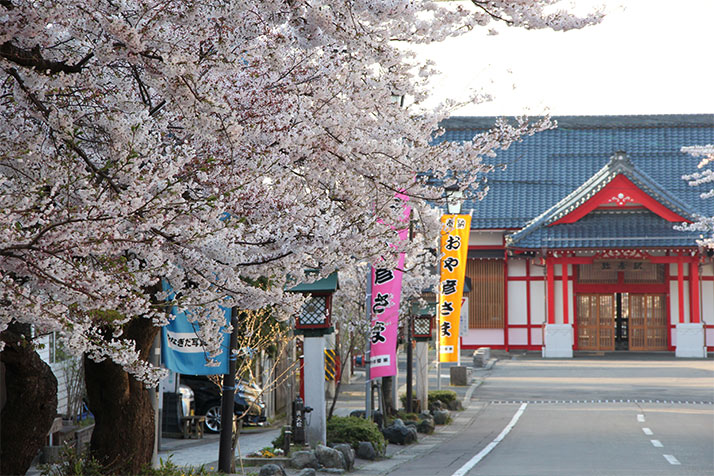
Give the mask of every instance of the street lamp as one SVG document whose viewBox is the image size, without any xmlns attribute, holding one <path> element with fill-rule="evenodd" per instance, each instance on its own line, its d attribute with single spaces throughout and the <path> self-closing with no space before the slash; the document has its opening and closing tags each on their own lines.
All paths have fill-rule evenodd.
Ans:
<svg viewBox="0 0 714 476">
<path fill-rule="evenodd" d="M 464 196 L 464 192 L 459 189 L 458 185 L 455 184 L 445 187 L 445 194 L 447 205 L 447 210 L 448 214 L 457 214 L 461 213 L 461 209 L 463 201 Z"/>
<path fill-rule="evenodd" d="M 332 294 L 339 288 L 337 271 L 327 277 L 312 283 L 302 283 L 288 290 L 290 292 L 297 292 L 307 295 L 300 312 L 296 317 L 296 333 L 301 333 L 305 337 L 303 342 L 305 405 L 313 408 L 310 424 L 305 430 L 305 436 L 310 446 L 315 447 L 319 444 L 326 444 L 325 366 L 325 335 L 332 333 L 334 329 L 331 324 L 331 314 Z M 317 271 L 308 271 L 307 274 L 314 273 Z"/>
</svg>

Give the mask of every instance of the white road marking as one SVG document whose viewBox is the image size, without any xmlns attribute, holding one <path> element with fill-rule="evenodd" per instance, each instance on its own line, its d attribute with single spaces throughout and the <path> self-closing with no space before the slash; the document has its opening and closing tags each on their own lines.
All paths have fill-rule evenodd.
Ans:
<svg viewBox="0 0 714 476">
<path fill-rule="evenodd" d="M 467 473 L 498 445 L 513 428 L 524 412 L 527 406 L 527 403 L 523 403 L 518 410 L 509 423 L 496 438 L 477 454 L 473 457 L 465 464 L 455 472 L 451 476 L 463 476 Z"/>
<path fill-rule="evenodd" d="M 672 455 L 669 455 L 665 454 L 664 457 L 671 465 L 678 465 L 682 464 Z"/>
<path fill-rule="evenodd" d="M 642 432 L 643 431 L 645 435 L 653 435 L 652 429 L 644 427 L 646 428 L 642 428 Z"/>
<path fill-rule="evenodd" d="M 637 417 L 637 421 L 640 422 L 645 422 L 645 418 L 644 414 L 638 414 Z"/>
<path fill-rule="evenodd" d="M 653 439 L 654 440 L 650 440 L 653 446 L 656 447 L 663 447 L 663 445 L 659 440 L 655 440 Z"/>
</svg>

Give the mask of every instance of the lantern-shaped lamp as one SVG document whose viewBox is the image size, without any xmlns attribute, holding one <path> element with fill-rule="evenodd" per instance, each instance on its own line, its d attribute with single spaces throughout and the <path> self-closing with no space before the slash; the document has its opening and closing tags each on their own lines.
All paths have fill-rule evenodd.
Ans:
<svg viewBox="0 0 714 476">
<path fill-rule="evenodd" d="M 325 330 L 328 334 L 331 327 L 331 313 L 332 295 L 338 288 L 338 282 L 337 271 L 325 278 L 311 283 L 303 283 L 290 289 L 289 292 L 298 292 L 308 295 L 302 307 L 300 312 L 296 317 L 296 329 L 301 330 Z"/>
<path fill-rule="evenodd" d="M 433 325 L 434 316 L 430 315 L 416 315 L 412 317 L 412 337 L 417 340 L 427 340 L 431 339 L 432 335 Z"/>
<path fill-rule="evenodd" d="M 411 307 L 411 330 L 412 338 L 418 341 L 427 341 L 431 339 L 436 311 L 436 302 L 428 302 L 425 306 L 421 306 L 417 303 L 413 303 Z"/>
</svg>

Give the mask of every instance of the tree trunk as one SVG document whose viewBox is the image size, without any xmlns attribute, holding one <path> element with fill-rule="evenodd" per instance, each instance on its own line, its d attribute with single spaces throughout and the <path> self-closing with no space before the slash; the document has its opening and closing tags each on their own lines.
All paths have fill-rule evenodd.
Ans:
<svg viewBox="0 0 714 476">
<path fill-rule="evenodd" d="M 154 441 L 154 415 L 149 394 L 150 390 L 113 362 L 107 360 L 97 363 L 85 357 L 85 379 L 90 410 L 95 415 L 95 425 L 91 440 L 90 448 L 92 455 L 103 464 L 107 472 L 118 474 L 138 474 L 141 468 L 151 464 Z M 153 326 L 150 319 L 138 318 L 127 324 L 124 334 L 127 338 L 135 340 L 141 358 L 147 360 L 155 337 L 159 329 Z"/>
<path fill-rule="evenodd" d="M 382 385 L 381 389 L 385 408 L 384 409 L 384 417 L 396 415 L 395 401 L 394 403 L 393 399 L 393 394 L 392 387 L 394 383 L 394 378 L 391 376 L 382 377 Z"/>
<path fill-rule="evenodd" d="M 23 335 L 22 326 L 13 323 L 0 335 L 0 339 L 5 342 L 5 348 L 0 354 L 0 366 L 4 366 L 4 372 L 0 373 L 0 384 L 4 383 L 6 400 L 0 414 L 0 474 L 24 474 L 28 471 L 33 459 L 44 444 L 47 434 L 50 429 L 57 412 L 57 381 L 48 364 L 44 362 Z"/>
</svg>

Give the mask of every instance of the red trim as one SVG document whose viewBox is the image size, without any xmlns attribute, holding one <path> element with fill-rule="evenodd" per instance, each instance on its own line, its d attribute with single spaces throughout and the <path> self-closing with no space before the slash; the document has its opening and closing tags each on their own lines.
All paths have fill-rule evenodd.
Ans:
<svg viewBox="0 0 714 476">
<path fill-rule="evenodd" d="M 469 245 L 467 250 L 505 250 L 505 249 L 504 245 Z"/>
<path fill-rule="evenodd" d="M 527 322 L 527 326 L 531 326 L 531 285 L 530 264 L 530 260 L 525 260 L 526 272 L 526 304 L 527 308 L 526 312 Z M 528 347 L 532 347 L 532 339 L 531 332 L 529 327 L 526 328 L 528 329 L 527 336 L 527 341 Z"/>
<path fill-rule="evenodd" d="M 299 363 L 300 384 L 299 391 L 300 397 L 304 402 L 305 398 L 304 381 L 305 381 L 304 370 L 304 357 L 299 357 Z"/>
<path fill-rule="evenodd" d="M 685 323 L 684 314 L 684 286 L 683 265 L 683 261 L 679 260 L 677 263 L 677 268 L 678 274 L 677 278 L 678 284 L 678 303 L 679 319 L 679 323 Z"/>
<path fill-rule="evenodd" d="M 544 281 L 546 278 L 542 276 L 511 276 L 513 277 L 508 277 L 508 281 Z"/>
<path fill-rule="evenodd" d="M 509 333 L 508 331 L 509 327 L 508 316 L 509 318 L 508 303 L 508 280 L 504 278 L 504 338 L 505 350 L 508 350 L 509 346 Z M 504 276 L 507 277 L 508 275 L 508 254 L 504 251 Z"/>
<path fill-rule="evenodd" d="M 690 300 L 690 322 L 695 323 L 699 323 L 700 319 L 699 273 L 698 260 L 691 260 L 689 266 Z"/>
<path fill-rule="evenodd" d="M 619 174 L 603 188 L 582 205 L 570 213 L 558 220 L 550 224 L 551 225 L 576 222 L 595 209 L 603 205 L 608 205 L 614 202 L 616 206 L 612 208 L 634 208 L 630 206 L 626 203 L 640 204 L 669 222 L 691 222 L 663 205 L 643 191 L 624 175 Z M 617 200 L 621 193 L 622 200 Z"/>
<path fill-rule="evenodd" d="M 583 284 L 576 281 L 574 284 L 574 293 L 601 294 L 630 293 L 651 293 L 664 294 L 668 292 L 668 284 L 597 284 Z"/>
<path fill-rule="evenodd" d="M 568 266 L 567 262 L 563 262 L 561 266 L 562 270 L 561 274 L 562 286 L 563 308 L 563 324 L 569 324 L 569 314 L 568 291 L 568 283 L 569 275 Z"/>
<path fill-rule="evenodd" d="M 548 324 L 555 324 L 555 312 L 554 289 L 554 269 L 555 263 L 549 260 L 546 264 L 547 268 L 547 301 L 548 299 L 547 308 L 547 320 Z"/>
</svg>

